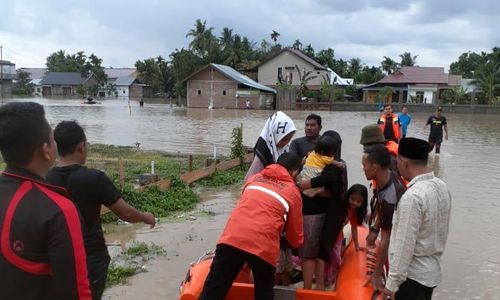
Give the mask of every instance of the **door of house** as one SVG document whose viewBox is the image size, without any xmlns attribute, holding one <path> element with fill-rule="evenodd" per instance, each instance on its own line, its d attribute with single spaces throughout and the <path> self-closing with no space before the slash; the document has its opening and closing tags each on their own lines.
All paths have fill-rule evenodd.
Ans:
<svg viewBox="0 0 500 300">
<path fill-rule="evenodd" d="M 62 90 L 63 96 L 70 96 L 72 95 L 72 91 L 71 87 L 62 87 Z"/>
<path fill-rule="evenodd" d="M 51 87 L 42 87 L 42 95 L 45 96 L 51 96 L 52 94 Z"/>
<path fill-rule="evenodd" d="M 416 103 L 423 103 L 424 96 L 424 92 L 422 91 L 417 91 L 416 94 Z"/>
</svg>

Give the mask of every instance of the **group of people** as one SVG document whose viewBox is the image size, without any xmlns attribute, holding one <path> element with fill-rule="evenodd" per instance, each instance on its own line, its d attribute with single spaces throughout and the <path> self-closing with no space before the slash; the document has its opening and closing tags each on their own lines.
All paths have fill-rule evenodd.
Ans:
<svg viewBox="0 0 500 300">
<path fill-rule="evenodd" d="M 378 120 L 377 123 L 382 131 L 384 136 L 387 141 L 393 141 L 398 143 L 400 139 L 406 137 L 408 128 L 411 122 L 411 116 L 408 112 L 408 105 L 403 105 L 400 113 L 397 114 L 393 113 L 392 104 L 385 104 L 383 107 L 383 113 Z M 448 136 L 447 120 L 442 114 L 442 108 L 438 107 L 433 115 L 429 116 L 424 127 L 425 131 L 429 125 L 430 127 L 430 132 L 428 138 L 429 148 L 429 152 L 435 148 L 435 153 L 438 154 L 440 153 L 441 144 L 443 140 L 443 128 L 444 130 L 444 139 L 447 140 Z"/>
<path fill-rule="evenodd" d="M 360 142 L 364 148 L 361 161 L 366 178 L 371 181 L 373 199 L 368 202 L 368 190 L 365 184 L 356 183 L 347 189 L 347 166 L 341 155 L 342 139 L 337 132 L 329 130 L 321 134 L 322 118 L 313 113 L 305 119 L 305 136 L 292 140 L 296 130 L 293 120 L 282 112 L 276 112 L 267 121 L 254 147 L 255 157 L 245 178 L 242 195 L 231 215 L 217 244 L 214 258 L 199 299 L 223 299 L 242 268 L 246 264 L 253 272 L 255 299 L 273 299 L 273 286 L 277 283 L 286 285 L 291 281 L 286 277 L 295 266 L 300 265 L 305 289 L 323 290 L 335 281 L 342 259 L 343 229 L 346 224 L 350 224 L 355 251 L 365 251 L 373 257 L 367 261 L 367 283 L 390 299 L 431 299 L 433 290 L 442 281 L 440 260 L 447 238 L 451 205 L 451 196 L 444 182 L 426 167 L 430 148 L 429 142 L 420 139 L 403 137 L 393 140 L 384 138 L 385 131 L 381 124 L 371 124 L 362 128 Z M 365 242 L 368 250 L 360 246 L 357 230 L 365 224 L 370 228 Z M 393 122 L 388 108 L 384 119 L 386 123 Z M 399 124 L 390 126 L 393 133 L 400 129 Z M 377 253 L 372 252 L 378 242 Z"/>
<path fill-rule="evenodd" d="M 371 248 L 380 237 L 378 251 L 368 279 L 375 289 L 394 299 L 430 299 L 433 289 L 441 280 L 440 257 L 444 250 L 448 229 L 451 198 L 446 185 L 427 168 L 429 142 L 413 138 L 402 138 L 392 142 L 383 137 L 385 132 L 378 124 L 365 126 L 360 135 L 364 150 L 361 162 L 367 179 L 372 180 L 373 198 L 368 204 L 368 190 L 364 184 L 354 184 L 348 189 L 346 162 L 342 158 L 342 139 L 338 132 L 329 130 L 321 134 L 322 118 L 313 113 L 305 119 L 305 136 L 292 140 L 296 130 L 293 120 L 280 110 L 269 117 L 254 147 L 255 157 L 245 178 L 242 194 L 217 244 L 214 259 L 203 289 L 200 299 L 223 299 L 245 263 L 252 270 L 256 299 L 272 299 L 274 282 L 289 283 L 288 276 L 294 265 L 301 264 L 305 289 L 323 289 L 334 282 L 341 263 L 344 225 L 349 221 L 356 251 L 366 251 L 359 244 L 357 229 L 367 223 L 370 229 L 366 244 Z M 155 217 L 150 213 L 139 211 L 127 204 L 109 178 L 103 172 L 85 167 L 89 146 L 83 128 L 75 121 L 61 121 L 53 130 L 46 120 L 43 106 L 34 102 L 7 103 L 0 108 L 0 151 L 7 167 L 0 177 L 0 299 L 100 299 L 104 289 L 110 260 L 105 243 L 99 215 L 103 204 L 121 219 L 132 223 L 139 222 L 155 227 Z M 429 123 L 446 125 L 446 120 L 436 116 Z M 389 268 L 387 280 L 383 280 L 384 266 Z M 53 167 L 58 153 L 58 164 Z"/>
<path fill-rule="evenodd" d="M 101 299 L 105 285 L 110 259 L 104 239 L 100 218 L 101 205 L 106 206 L 121 219 L 133 223 L 140 221 L 155 227 L 155 217 L 150 213 L 139 211 L 127 204 L 109 178 L 101 171 L 85 167 L 89 146 L 83 128 L 75 121 L 62 121 L 53 130 L 46 119 L 43 105 L 31 102 L 7 103 L 0 108 L 0 151 L 7 166 L 0 176 L 0 299 Z M 53 166 L 58 153 L 60 158 L 57 166 Z"/>
</svg>

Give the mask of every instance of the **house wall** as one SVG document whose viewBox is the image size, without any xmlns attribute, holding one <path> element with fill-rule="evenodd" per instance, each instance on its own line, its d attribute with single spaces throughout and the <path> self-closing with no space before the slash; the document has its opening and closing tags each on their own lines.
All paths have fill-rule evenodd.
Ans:
<svg viewBox="0 0 500 300">
<path fill-rule="evenodd" d="M 128 98 L 129 96 L 129 86 L 116 86 L 116 90 L 119 98 L 124 97 Z"/>
<path fill-rule="evenodd" d="M 236 98 L 238 87 L 237 82 L 227 77 L 215 69 L 209 67 L 204 70 L 196 74 L 187 81 L 187 107 L 202 107 L 206 108 L 210 106 L 210 98 L 212 98 L 213 104 L 212 108 L 238 108 L 245 107 L 245 100 L 241 100 L 247 96 L 243 94 Z M 213 73 L 210 72 L 213 69 Z"/>
<path fill-rule="evenodd" d="M 294 65 L 297 65 L 301 71 L 305 68 L 305 72 L 312 71 L 311 76 L 317 76 L 317 78 L 310 80 L 307 84 L 310 89 L 318 89 L 323 81 L 323 77 L 330 73 L 326 70 L 315 70 L 313 66 L 290 52 L 285 51 L 258 67 L 258 82 L 267 86 L 275 87 L 278 80 L 278 68 L 282 67 L 283 80 L 289 71 L 292 75 L 292 80 L 291 84 L 296 86 L 300 84 L 300 79 L 297 71 Z"/>
<path fill-rule="evenodd" d="M 148 98 L 152 97 L 153 92 L 152 91 L 152 87 L 146 85 L 138 84 L 132 84 L 129 88 L 129 98 L 139 99 L 142 98 Z"/>
<path fill-rule="evenodd" d="M 417 92 L 423 92 L 423 94 L 422 103 L 426 104 L 430 104 L 435 103 L 437 88 L 437 85 L 411 85 L 409 86 L 408 97 L 407 102 L 411 103 L 411 97 L 417 97 Z"/>
<path fill-rule="evenodd" d="M 45 88 L 43 91 L 43 96 L 76 96 L 78 87 L 77 85 L 44 85 L 41 89 Z M 50 90 L 48 89 L 46 88 L 50 88 Z"/>
</svg>

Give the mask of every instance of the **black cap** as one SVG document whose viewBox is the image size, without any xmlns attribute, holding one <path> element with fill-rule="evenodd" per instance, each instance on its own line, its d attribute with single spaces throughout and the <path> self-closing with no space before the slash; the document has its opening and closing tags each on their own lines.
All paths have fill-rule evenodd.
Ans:
<svg viewBox="0 0 500 300">
<path fill-rule="evenodd" d="M 410 137 L 401 139 L 399 143 L 398 154 L 407 158 L 411 159 L 420 160 L 424 160 L 428 158 L 429 148 L 430 150 L 429 144 L 427 141 L 420 139 Z"/>
</svg>

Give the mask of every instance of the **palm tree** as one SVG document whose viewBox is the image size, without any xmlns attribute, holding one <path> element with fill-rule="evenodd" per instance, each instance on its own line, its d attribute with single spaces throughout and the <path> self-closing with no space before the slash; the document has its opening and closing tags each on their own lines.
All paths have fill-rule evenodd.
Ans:
<svg viewBox="0 0 500 300">
<path fill-rule="evenodd" d="M 477 86 L 480 91 L 483 92 L 489 104 L 493 104 L 495 100 L 495 93 L 500 87 L 500 62 L 495 63 L 491 60 L 487 60 L 484 64 L 480 65 L 474 75 L 475 77 L 471 83 Z"/>
<path fill-rule="evenodd" d="M 292 46 L 295 49 L 300 50 L 302 48 L 302 44 L 298 38 L 297 40 L 295 40 Z"/>
<path fill-rule="evenodd" d="M 402 54 L 400 54 L 401 59 L 400 66 L 415 66 L 416 64 L 416 60 L 418 56 L 419 55 L 412 56 L 411 52 L 405 52 Z"/>
<path fill-rule="evenodd" d="M 384 59 L 381 63 L 382 70 L 384 70 L 387 74 L 391 74 L 397 69 L 398 65 L 398 63 L 389 57 L 385 56 L 384 55 Z"/>
<path fill-rule="evenodd" d="M 360 58 L 353 58 L 349 60 L 349 72 L 351 77 L 356 78 L 359 74 L 361 70 L 363 65 Z"/>
<path fill-rule="evenodd" d="M 273 30 L 272 31 L 272 32 L 270 36 L 271 38 L 275 43 L 276 45 L 277 41 L 277 40 L 280 35 L 277 31 Z"/>
<path fill-rule="evenodd" d="M 207 54 L 211 45 L 208 45 L 212 42 L 210 38 L 213 37 L 212 31 L 213 27 L 206 28 L 206 21 L 202 21 L 198 18 L 195 23 L 195 28 L 190 30 L 186 36 L 187 37 L 191 37 L 194 39 L 190 42 L 189 47 L 196 52 L 202 57 L 206 57 Z"/>
<path fill-rule="evenodd" d="M 230 49 L 228 51 L 228 56 L 224 62 L 225 64 L 229 64 L 230 66 L 234 67 L 241 61 L 242 57 L 242 42 L 241 38 L 237 33 L 234 37 L 234 40 L 232 44 Z"/>
<path fill-rule="evenodd" d="M 233 42 L 234 37 L 233 36 L 233 29 L 227 28 L 229 27 L 224 27 L 222 33 L 221 31 L 221 36 L 219 39 L 221 45 L 223 50 L 225 50 L 231 46 Z"/>
</svg>

